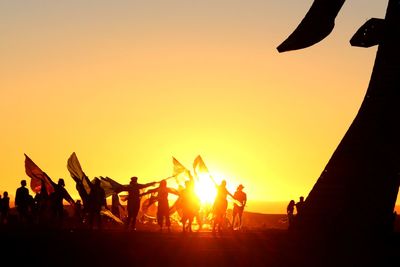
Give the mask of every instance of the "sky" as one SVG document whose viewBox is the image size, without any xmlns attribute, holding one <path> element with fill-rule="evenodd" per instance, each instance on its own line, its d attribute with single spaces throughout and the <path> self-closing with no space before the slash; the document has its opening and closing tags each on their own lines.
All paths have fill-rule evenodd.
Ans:
<svg viewBox="0 0 400 267">
<path fill-rule="evenodd" d="M 304 50 L 279 54 L 276 48 L 296 27 L 311 6 L 312 0 L 204 0 L 200 1 L 170 0 L 125 1 L 81 0 L 2 0 L 0 4 L 0 79 L 1 163 L 0 194 L 7 190 L 12 196 L 22 179 L 27 179 L 24 168 L 24 152 L 54 180 L 63 177 L 71 194 L 78 197 L 66 166 L 68 157 L 75 151 L 88 177 L 108 176 L 122 183 L 128 183 L 131 176 L 139 176 L 139 182 L 158 180 L 172 175 L 172 156 L 190 169 L 196 155 L 201 155 L 210 171 L 218 181 L 226 178 L 230 191 L 242 182 L 249 199 L 248 210 L 267 212 L 266 207 L 258 203 L 287 201 L 308 194 L 353 120 L 365 95 L 376 54 L 376 47 L 365 49 L 350 46 L 349 40 L 358 28 L 371 17 L 384 18 L 387 1 L 347 0 L 337 18 L 335 30 L 323 42 Z"/>
</svg>

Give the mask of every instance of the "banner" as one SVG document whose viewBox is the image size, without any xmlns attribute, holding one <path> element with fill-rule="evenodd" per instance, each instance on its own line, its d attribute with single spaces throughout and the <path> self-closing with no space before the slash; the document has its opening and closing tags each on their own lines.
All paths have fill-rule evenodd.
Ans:
<svg viewBox="0 0 400 267">
<path fill-rule="evenodd" d="M 71 176 L 75 181 L 78 184 L 82 183 L 87 194 L 91 193 L 90 192 L 90 186 L 85 178 L 86 175 L 85 174 L 82 169 L 78 159 L 74 151 L 71 156 L 69 158 L 67 162 L 67 166 L 68 170 L 69 171 Z"/>
<path fill-rule="evenodd" d="M 179 162 L 176 158 L 172 157 L 173 161 L 173 175 L 172 175 L 175 179 L 177 184 L 179 185 L 183 185 L 186 180 L 191 180 L 192 178 L 192 177 L 189 170 Z"/>
<path fill-rule="evenodd" d="M 41 190 L 42 182 L 43 181 L 46 188 L 47 194 L 49 195 L 54 192 L 54 189 L 46 173 L 41 170 L 25 153 L 25 171 L 27 175 L 31 178 L 30 186 L 32 191 L 38 194 Z"/>
</svg>

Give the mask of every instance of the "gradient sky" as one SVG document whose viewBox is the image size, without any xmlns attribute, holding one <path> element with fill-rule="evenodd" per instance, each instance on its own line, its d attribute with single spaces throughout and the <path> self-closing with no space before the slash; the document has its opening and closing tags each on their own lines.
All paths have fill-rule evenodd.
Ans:
<svg viewBox="0 0 400 267">
<path fill-rule="evenodd" d="M 0 70 L 1 172 L 0 193 L 6 190 L 13 195 L 21 179 L 29 179 L 24 172 L 24 152 L 55 180 L 64 176 L 69 191 L 77 196 L 66 166 L 67 158 L 75 151 L 88 177 L 107 176 L 126 184 L 135 174 L 143 182 L 166 177 L 172 174 L 172 155 L 189 168 L 199 153 L 216 179 L 226 179 L 231 190 L 242 182 L 251 200 L 264 201 L 287 201 L 308 194 L 357 113 L 368 85 L 377 47 L 366 49 L 351 47 L 349 41 L 357 29 L 370 17 L 384 17 L 387 1 L 348 0 L 337 18 L 335 31 L 322 42 L 306 50 L 279 54 L 276 48 L 296 27 L 311 5 L 312 0 L 205 0 L 197 1 L 173 0 L 119 1 L 87 0 L 32 1 L 5 0 L 0 2 Z M 261 209 L 249 204 L 249 210 Z"/>
</svg>

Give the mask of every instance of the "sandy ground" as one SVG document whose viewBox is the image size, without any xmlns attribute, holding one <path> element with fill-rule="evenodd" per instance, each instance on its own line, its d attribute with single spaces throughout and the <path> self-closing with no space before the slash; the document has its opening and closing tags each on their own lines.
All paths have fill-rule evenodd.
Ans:
<svg viewBox="0 0 400 267">
<path fill-rule="evenodd" d="M 1 244 L 1 262 L 9 262 L 8 266 L 312 266 L 400 266 L 400 234 L 396 233 L 384 238 L 374 239 L 366 237 L 361 240 L 353 240 L 346 238 L 338 239 L 334 241 L 318 237 L 306 239 L 296 234 L 291 234 L 287 230 L 273 229 L 258 231 L 230 232 L 214 235 L 210 232 L 196 232 L 189 234 L 184 234 L 174 228 L 172 232 L 159 232 L 153 228 L 139 230 L 135 232 L 119 229 L 87 230 L 59 230 L 19 228 L 0 230 Z"/>
<path fill-rule="evenodd" d="M 103 224 L 103 230 L 93 230 L 74 228 L 67 224 L 63 229 L 54 229 L 34 227 L 0 227 L 0 261 L 2 266 L 125 266 L 221 266 L 272 266 L 293 267 L 305 266 L 309 267 L 318 266 L 400 266 L 400 216 L 397 220 L 396 231 L 392 234 L 384 237 L 374 238 L 368 235 L 360 237 L 353 236 L 331 237 L 317 235 L 312 237 L 294 233 L 288 232 L 283 215 L 271 215 L 252 213 L 246 213 L 244 218 L 245 226 L 242 231 L 226 231 L 215 235 L 210 232 L 207 227 L 203 231 L 183 234 L 179 225 L 172 227 L 171 232 L 159 232 L 156 224 L 139 224 L 136 231 L 125 231 L 122 225 L 109 222 Z"/>
</svg>

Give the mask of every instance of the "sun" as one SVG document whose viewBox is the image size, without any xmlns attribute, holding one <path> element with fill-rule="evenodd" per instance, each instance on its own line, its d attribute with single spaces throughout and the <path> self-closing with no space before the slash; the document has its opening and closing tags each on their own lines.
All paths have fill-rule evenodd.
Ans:
<svg viewBox="0 0 400 267">
<path fill-rule="evenodd" d="M 204 205 L 210 205 L 214 202 L 216 195 L 216 190 L 215 185 L 211 179 L 206 175 L 200 175 L 199 178 L 199 182 L 198 180 L 195 184 L 195 191 L 200 200 L 201 204 Z"/>
</svg>

